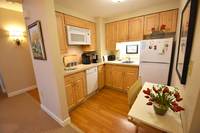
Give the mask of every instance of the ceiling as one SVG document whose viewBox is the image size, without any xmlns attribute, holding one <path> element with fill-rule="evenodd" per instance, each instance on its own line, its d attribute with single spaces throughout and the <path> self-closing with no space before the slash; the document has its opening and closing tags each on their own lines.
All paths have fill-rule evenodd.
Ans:
<svg viewBox="0 0 200 133">
<path fill-rule="evenodd" d="M 77 12 L 79 12 L 90 17 L 104 17 L 104 18 L 108 17 L 112 17 L 116 15 L 123 14 L 138 10 L 149 7 L 149 6 L 153 6 L 175 1 L 176 0 L 124 0 L 124 2 L 120 3 L 113 3 L 112 0 L 54 0 L 56 4 L 62 5 L 68 9 L 73 10 Z"/>
<path fill-rule="evenodd" d="M 22 5 L 20 4 L 21 0 L 0 0 L 0 8 L 3 8 L 16 11 L 22 12 L 23 10 L 22 9 Z"/>
</svg>

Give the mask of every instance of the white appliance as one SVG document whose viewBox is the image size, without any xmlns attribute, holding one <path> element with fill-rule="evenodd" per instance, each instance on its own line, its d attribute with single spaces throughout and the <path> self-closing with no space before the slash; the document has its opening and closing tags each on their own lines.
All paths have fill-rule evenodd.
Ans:
<svg viewBox="0 0 200 133">
<path fill-rule="evenodd" d="M 96 89 L 97 91 L 98 85 L 98 78 L 97 67 L 92 67 L 94 68 L 91 68 L 87 70 L 86 71 L 87 85 L 87 93 L 89 94 L 95 91 Z"/>
<path fill-rule="evenodd" d="M 71 45 L 90 45 L 91 43 L 91 33 L 89 29 L 82 28 L 71 26 L 67 26 L 67 32 L 66 30 L 68 37 L 67 36 L 68 40 L 68 44 Z"/>
<path fill-rule="evenodd" d="M 140 63 L 139 74 L 141 78 L 143 84 L 145 83 L 143 82 L 148 82 L 159 83 L 167 85 L 168 84 L 168 80 L 170 68 L 171 58 L 172 52 L 173 38 L 169 38 L 165 39 L 161 39 L 145 40 L 141 42 L 140 51 Z"/>
</svg>

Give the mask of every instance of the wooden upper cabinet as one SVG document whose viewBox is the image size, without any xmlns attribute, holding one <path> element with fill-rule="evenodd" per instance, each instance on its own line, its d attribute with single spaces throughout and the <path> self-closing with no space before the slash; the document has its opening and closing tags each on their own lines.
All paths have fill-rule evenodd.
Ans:
<svg viewBox="0 0 200 133">
<path fill-rule="evenodd" d="M 160 28 L 161 26 L 162 25 L 166 25 L 166 32 L 176 32 L 177 22 L 177 20 L 178 10 L 172 10 L 168 11 L 162 12 L 160 14 Z"/>
<path fill-rule="evenodd" d="M 97 46 L 95 45 L 97 45 L 96 38 L 96 24 L 92 22 L 88 22 L 86 27 L 89 29 L 90 29 L 91 33 L 91 45 L 82 46 L 83 51 L 95 51 Z"/>
<path fill-rule="evenodd" d="M 106 49 L 109 50 L 113 51 L 116 50 L 117 35 L 117 23 L 115 22 L 111 23 L 107 23 L 106 26 Z"/>
<path fill-rule="evenodd" d="M 77 27 L 84 28 L 87 26 L 87 22 L 84 20 L 73 16 L 67 15 L 65 15 L 65 25 L 69 25 Z"/>
<path fill-rule="evenodd" d="M 117 42 L 123 42 L 128 41 L 128 20 L 124 20 L 116 22 L 117 24 Z"/>
<path fill-rule="evenodd" d="M 147 35 L 151 34 L 152 32 L 152 28 L 156 28 L 154 29 L 159 30 L 159 13 L 155 13 L 155 14 L 148 15 L 144 17 L 144 34 Z"/>
<path fill-rule="evenodd" d="M 59 41 L 59 45 L 61 54 L 68 52 L 67 51 L 67 41 L 65 29 L 64 18 L 64 14 L 57 12 L 56 13 L 57 26 Z"/>
<path fill-rule="evenodd" d="M 144 35 L 143 31 L 144 27 L 143 29 L 144 21 L 144 17 L 138 17 L 130 19 L 129 18 L 128 27 L 128 31 L 129 41 L 134 41 L 143 40 L 143 33 Z"/>
</svg>

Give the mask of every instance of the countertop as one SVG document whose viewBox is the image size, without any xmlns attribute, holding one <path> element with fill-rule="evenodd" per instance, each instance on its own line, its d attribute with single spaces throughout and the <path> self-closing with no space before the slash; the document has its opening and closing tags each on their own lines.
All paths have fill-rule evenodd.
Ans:
<svg viewBox="0 0 200 133">
<path fill-rule="evenodd" d="M 97 63 L 87 64 L 81 64 L 74 67 L 69 70 L 69 68 L 67 71 L 65 67 L 64 76 L 65 76 L 73 74 L 79 72 L 84 71 L 93 67 L 96 67 L 100 65 L 107 64 L 121 65 L 126 66 L 139 66 L 139 62 L 137 61 L 138 62 L 128 63 L 122 63 L 122 61 L 108 61 L 104 62 Z"/>
</svg>

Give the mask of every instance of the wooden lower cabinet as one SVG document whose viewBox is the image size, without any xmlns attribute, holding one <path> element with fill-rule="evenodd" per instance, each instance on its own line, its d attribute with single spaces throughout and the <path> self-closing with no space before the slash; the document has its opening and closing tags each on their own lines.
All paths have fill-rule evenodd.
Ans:
<svg viewBox="0 0 200 133">
<path fill-rule="evenodd" d="M 69 109 L 73 108 L 74 107 L 83 100 L 84 100 L 84 99 L 86 95 L 86 85 L 85 72 L 82 72 L 74 74 L 67 76 L 65 76 L 65 87 L 67 95 L 67 100 Z"/>
<path fill-rule="evenodd" d="M 116 88 L 123 89 L 123 82 L 125 81 L 122 80 L 124 73 L 122 70 L 123 70 L 123 67 L 117 66 L 112 66 L 112 70 L 111 74 L 112 80 L 112 87 Z"/>
<path fill-rule="evenodd" d="M 105 85 L 110 87 L 126 90 L 133 84 L 134 84 L 135 80 L 136 82 L 138 78 L 138 74 L 139 70 L 138 66 L 128 66 L 112 65 L 105 65 L 105 69 L 106 73 L 105 78 Z"/>
<path fill-rule="evenodd" d="M 105 72 L 104 65 L 100 65 L 99 67 L 98 65 L 98 88 L 101 89 L 104 87 L 105 83 Z"/>
<path fill-rule="evenodd" d="M 112 86 L 112 65 L 105 65 L 105 85 L 108 86 Z"/>
</svg>

